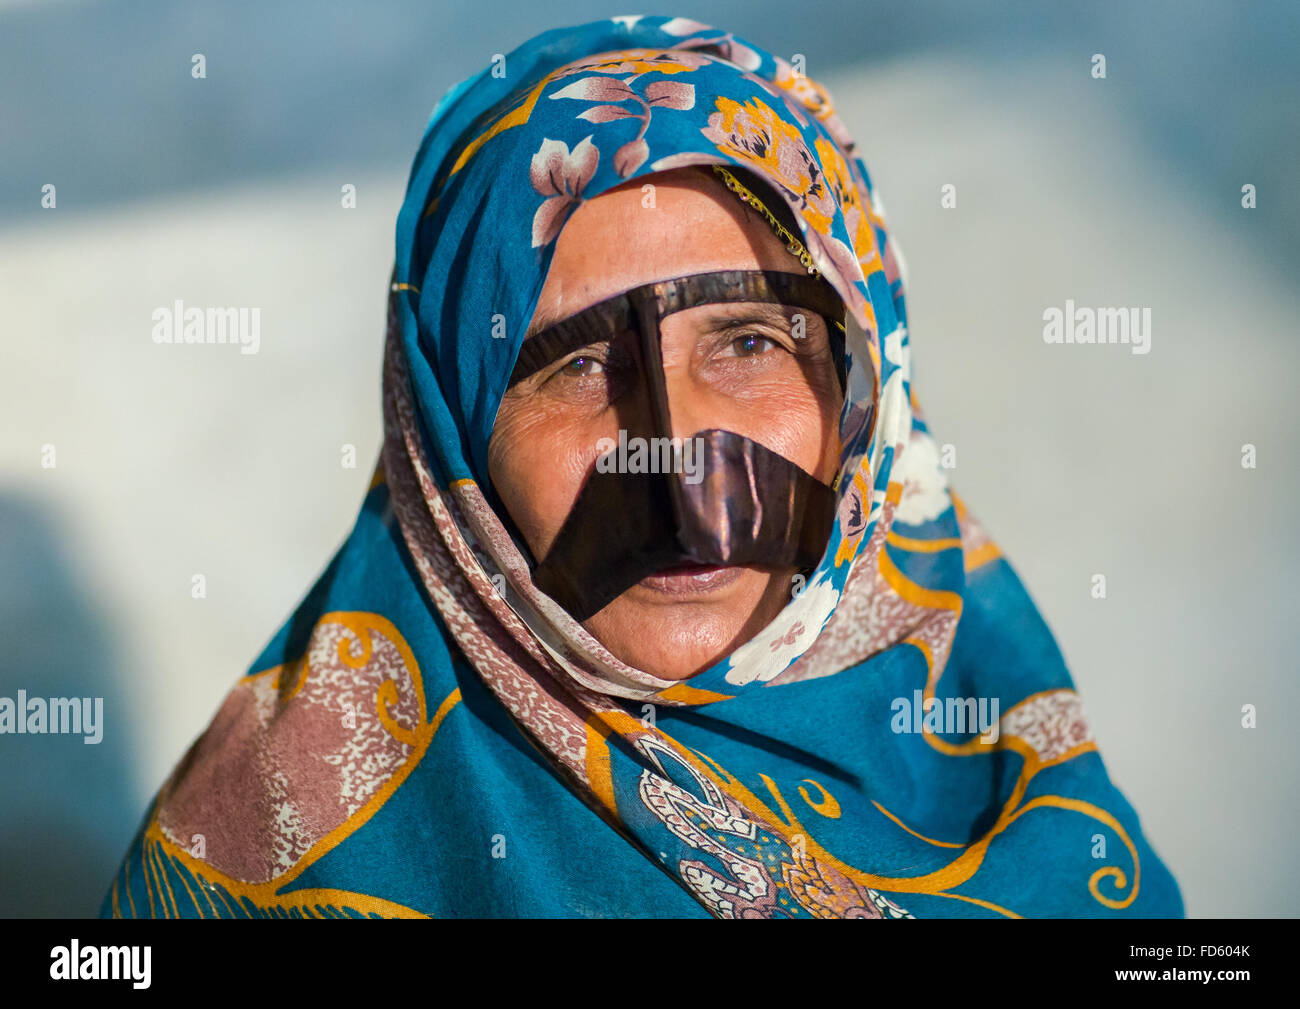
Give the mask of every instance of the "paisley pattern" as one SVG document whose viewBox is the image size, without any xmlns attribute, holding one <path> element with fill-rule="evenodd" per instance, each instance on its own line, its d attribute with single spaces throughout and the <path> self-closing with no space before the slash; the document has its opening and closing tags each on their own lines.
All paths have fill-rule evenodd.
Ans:
<svg viewBox="0 0 1300 1009">
<path fill-rule="evenodd" d="M 902 266 L 880 199 L 827 90 L 783 60 L 736 36 L 684 18 L 622 17 L 542 34 L 447 93 L 435 109 L 412 169 L 398 224 L 383 381 L 385 441 L 375 479 L 349 540 L 159 792 L 103 904 L 104 915 L 523 915 L 903 918 L 942 915 L 1181 915 L 1179 889 L 1143 837 L 1136 815 L 1109 780 L 1064 662 L 1045 624 L 988 533 L 953 491 L 913 387 Z M 565 221 L 578 205 L 615 185 L 681 166 L 717 164 L 757 171 L 791 207 L 813 262 L 849 306 L 837 521 L 820 564 L 782 613 L 763 632 L 687 682 L 668 681 L 619 661 L 532 583 L 527 565 L 500 519 L 485 460 L 495 415 Z M 1001 712 L 997 733 L 891 728 L 893 700 L 995 699 Z"/>
<path fill-rule="evenodd" d="M 304 870 L 368 820 L 419 761 L 446 709 L 429 722 L 418 668 L 407 643 L 389 622 L 374 614 L 334 613 L 322 616 L 301 659 L 243 678 L 227 697 L 210 726 L 161 789 L 141 836 L 110 896 L 115 915 L 144 913 L 146 902 L 151 916 L 418 916 L 418 912 L 363 893 L 305 893 L 293 884 Z M 131 862 L 137 862 L 137 888 L 130 886 Z"/>
</svg>

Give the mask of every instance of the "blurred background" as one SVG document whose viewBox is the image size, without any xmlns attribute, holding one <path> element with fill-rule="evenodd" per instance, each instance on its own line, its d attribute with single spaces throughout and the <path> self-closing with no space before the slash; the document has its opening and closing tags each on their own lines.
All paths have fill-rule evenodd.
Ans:
<svg viewBox="0 0 1300 1009">
<path fill-rule="evenodd" d="M 1298 870 L 1297 626 L 1298 350 L 1300 9 L 1293 1 L 1085 3 L 697 0 L 663 12 L 707 22 L 788 58 L 803 53 L 808 74 L 829 87 L 881 194 L 907 265 L 917 392 L 938 440 L 955 447 L 954 484 L 1001 545 L 1059 638 L 1111 773 L 1180 884 L 1190 916 L 1295 916 Z M 93 915 L 153 794 L 229 689 L 300 600 L 352 526 L 379 450 L 381 338 L 395 219 L 410 162 L 432 107 L 446 89 L 542 30 L 626 12 L 607 3 L 438 2 L 0 2 L 0 696 L 103 696 L 106 728 L 97 747 L 74 736 L 0 736 L 0 916 Z M 261 352 L 153 344 L 151 311 L 174 302 L 261 307 Z M 1065 304 L 1151 308 L 1152 350 L 1044 344 L 1042 311 Z M 941 186 L 956 186 L 957 207 L 941 208 Z M 1243 704 L 1256 706 L 1257 728 L 1241 727 Z M 191 77 L 193 54 L 204 54 L 207 78 Z M 1106 56 L 1106 79 L 1091 76 L 1095 53 Z M 41 208 L 44 185 L 56 186 L 56 208 Z M 206 598 L 191 597 L 193 575 L 206 577 Z M 1108 580 L 1104 601 L 1090 594 L 1097 573 Z M 346 184 L 356 186 L 356 209 L 340 206 Z M 1256 446 L 1256 468 L 1242 468 L 1244 444 Z M 1241 207 L 1246 184 L 1256 187 L 1257 208 Z"/>
</svg>

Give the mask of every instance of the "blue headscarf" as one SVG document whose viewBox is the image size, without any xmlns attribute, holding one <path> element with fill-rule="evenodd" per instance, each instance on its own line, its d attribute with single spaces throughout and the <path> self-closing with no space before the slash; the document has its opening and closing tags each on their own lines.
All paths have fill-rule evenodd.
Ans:
<svg viewBox="0 0 1300 1009">
<path fill-rule="evenodd" d="M 870 179 L 825 89 L 784 61 L 724 32 L 681 18 L 625 17 L 542 34 L 452 89 L 435 108 L 416 157 L 398 222 L 385 369 L 385 443 L 382 462 L 351 537 L 158 793 L 104 902 L 104 915 L 450 915 L 812 917 L 1182 915 L 1177 885 L 1143 838 L 1136 814 L 1110 782 L 1058 648 L 1010 566 L 954 492 L 914 396 L 900 261 Z M 496 506 L 485 463 L 495 417 L 565 220 L 577 205 L 618 184 L 681 166 L 716 164 L 753 173 L 789 204 L 812 267 L 836 287 L 849 311 L 838 515 L 824 556 L 802 590 L 764 631 L 689 681 L 673 682 L 622 663 L 535 586 Z"/>
</svg>

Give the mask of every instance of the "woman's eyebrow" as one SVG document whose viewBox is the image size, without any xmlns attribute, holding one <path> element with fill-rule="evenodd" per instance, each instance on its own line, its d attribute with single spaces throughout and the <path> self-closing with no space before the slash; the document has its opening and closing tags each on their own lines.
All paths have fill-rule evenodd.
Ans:
<svg viewBox="0 0 1300 1009">
<path fill-rule="evenodd" d="M 728 309 L 724 304 L 712 306 L 713 310 L 705 314 L 703 322 L 709 327 L 719 329 L 728 329 L 755 323 L 762 323 L 782 328 L 789 328 L 793 313 L 817 314 L 810 309 L 802 309 L 795 306 L 786 306 L 774 303 L 746 303 L 740 306 Z"/>
<path fill-rule="evenodd" d="M 720 303 L 713 305 L 702 321 L 708 326 L 719 329 L 727 329 L 749 324 L 763 323 L 785 328 L 791 324 L 791 313 L 802 312 L 815 316 L 813 310 L 767 302 L 741 303 Z M 526 340 L 581 312 L 563 313 L 553 310 L 541 310 L 536 313 L 530 322 L 525 334 Z"/>
<path fill-rule="evenodd" d="M 525 335 L 526 340 L 547 329 L 556 323 L 561 321 L 568 316 L 563 315 L 553 310 L 545 310 L 535 313 L 527 328 Z"/>
</svg>

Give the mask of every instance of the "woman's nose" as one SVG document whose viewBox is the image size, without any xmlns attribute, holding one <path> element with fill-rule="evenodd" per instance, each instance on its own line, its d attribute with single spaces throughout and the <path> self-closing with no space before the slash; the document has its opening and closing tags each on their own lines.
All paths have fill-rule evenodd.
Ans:
<svg viewBox="0 0 1300 1009">
<path fill-rule="evenodd" d="M 671 426 L 669 436 L 684 439 L 706 429 L 728 426 L 723 418 L 717 417 L 717 405 L 706 386 L 694 380 L 691 369 L 684 364 L 665 362 L 664 375 L 667 401 Z"/>
</svg>

